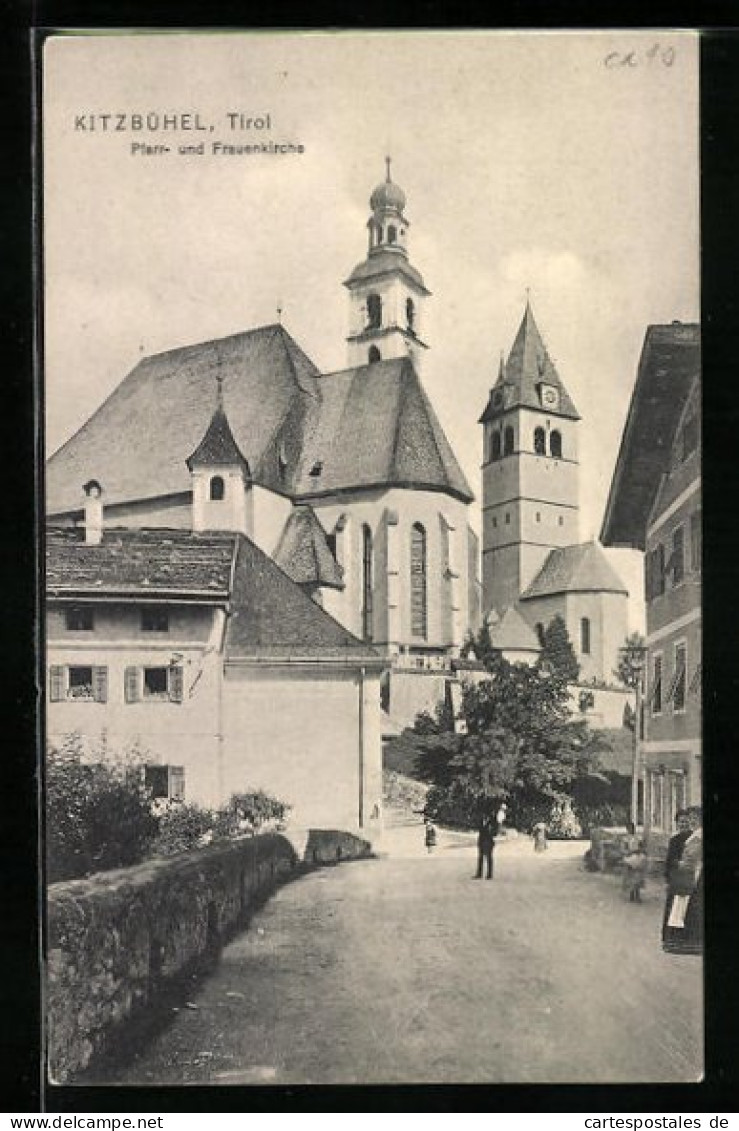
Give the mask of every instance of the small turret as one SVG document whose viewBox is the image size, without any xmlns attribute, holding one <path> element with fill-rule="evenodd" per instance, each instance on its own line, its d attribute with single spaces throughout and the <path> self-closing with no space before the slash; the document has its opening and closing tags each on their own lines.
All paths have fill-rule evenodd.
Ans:
<svg viewBox="0 0 739 1131">
<path fill-rule="evenodd" d="M 248 535 L 252 533 L 252 502 L 251 495 L 252 479 L 248 461 L 239 448 L 232 433 L 223 403 L 222 377 L 217 375 L 218 393 L 217 405 L 202 440 L 186 462 L 191 473 L 193 500 L 193 531 L 214 530 L 237 531 Z"/>
</svg>

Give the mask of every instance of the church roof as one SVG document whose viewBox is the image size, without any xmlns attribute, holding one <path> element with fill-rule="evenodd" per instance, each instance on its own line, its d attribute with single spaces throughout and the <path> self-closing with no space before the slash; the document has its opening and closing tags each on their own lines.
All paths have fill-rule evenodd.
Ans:
<svg viewBox="0 0 739 1131">
<path fill-rule="evenodd" d="M 296 483 L 296 494 L 305 497 L 365 487 L 404 487 L 447 492 L 469 503 L 473 495 L 409 358 L 397 357 L 320 377 L 321 410 L 311 435 L 306 439 L 300 473 Z"/>
<path fill-rule="evenodd" d="M 571 592 L 600 591 L 628 594 L 628 591 L 607 559 L 599 543 L 591 542 L 557 548 L 550 552 L 541 569 L 521 596 L 521 601 L 540 597 Z"/>
<path fill-rule="evenodd" d="M 497 381 L 491 392 L 489 401 L 480 419 L 481 423 L 499 415 L 507 409 L 525 407 L 541 410 L 543 406 L 539 393 L 539 387 L 542 383 L 559 389 L 559 407 L 545 410 L 552 415 L 579 419 L 579 415 L 549 355 L 534 318 L 530 304 L 527 300 L 523 318 L 506 363 L 501 365 Z M 495 392 L 500 389 L 508 389 L 508 396 L 500 407 L 494 403 Z"/>
<path fill-rule="evenodd" d="M 80 528 L 48 529 L 46 541 L 47 594 L 52 600 L 106 598 L 142 601 L 187 598 L 196 603 L 229 604 L 229 614 L 225 650 L 227 659 L 270 657 L 335 660 L 381 666 L 386 662 L 377 651 L 351 634 L 301 590 L 267 555 L 245 536 L 232 533 L 201 533 L 171 529 L 106 529 L 99 545 L 87 544 Z"/>
<path fill-rule="evenodd" d="M 503 651 L 510 650 L 520 651 L 541 652 L 541 647 L 536 635 L 515 606 L 511 605 L 506 609 L 498 620 L 489 620 L 489 633 L 491 642 L 494 647 Z"/>
<path fill-rule="evenodd" d="M 425 294 L 430 294 L 419 271 L 408 261 L 404 251 L 398 246 L 396 250 L 383 249 L 374 249 L 363 262 L 357 265 L 344 283 L 348 288 L 372 278 L 398 272 Z"/>
<path fill-rule="evenodd" d="M 205 434 L 194 452 L 185 460 L 188 468 L 203 466 L 219 466 L 224 467 L 237 465 L 243 468 L 247 476 L 251 476 L 248 463 L 236 444 L 224 410 L 219 405 L 214 412 Z"/>
<path fill-rule="evenodd" d="M 340 589 L 344 588 L 343 571 L 336 561 L 327 543 L 325 533 L 312 508 L 307 505 L 299 505 L 292 510 L 273 556 L 276 563 L 295 583 Z"/>
<path fill-rule="evenodd" d="M 670 325 L 650 325 L 647 330 L 604 516 L 601 534 L 602 541 L 608 546 L 625 546 L 644 549 L 649 518 L 662 477 L 668 469 L 677 428 L 692 388 L 701 373 L 700 328 L 697 324 L 674 323 Z"/>
<path fill-rule="evenodd" d="M 46 471 L 47 511 L 52 515 L 80 509 L 81 484 L 93 476 L 104 485 L 107 505 L 189 491 L 192 486 L 186 460 L 200 443 L 211 419 L 216 374 L 223 378 L 223 403 L 235 444 L 248 462 L 256 481 L 280 489 L 272 480 L 278 474 L 267 466 L 274 456 L 275 437 L 285 435 L 289 455 L 295 463 L 304 418 L 317 396 L 317 369 L 281 325 L 271 325 L 214 341 L 187 346 L 144 358 L 70 440 L 50 458 Z"/>
</svg>

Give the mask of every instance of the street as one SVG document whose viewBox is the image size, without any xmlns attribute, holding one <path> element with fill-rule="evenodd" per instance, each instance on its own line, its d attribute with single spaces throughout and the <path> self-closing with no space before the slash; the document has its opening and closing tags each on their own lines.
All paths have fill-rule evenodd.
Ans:
<svg viewBox="0 0 739 1131">
<path fill-rule="evenodd" d="M 505 840 L 496 846 L 494 881 L 474 881 L 474 836 L 441 832 L 437 850 L 426 855 L 420 824 L 388 829 L 380 858 L 312 872 L 278 890 L 254 918 L 249 929 L 226 946 L 218 969 L 193 987 L 191 999 L 172 1010 L 171 1022 L 131 1063 L 105 1078 L 120 1083 L 304 1084 L 447 1082 L 638 1082 L 697 1081 L 702 1071 L 702 963 L 699 958 L 663 954 L 659 938 L 664 887 L 657 879 L 648 883 L 641 906 L 623 900 L 617 877 L 585 873 L 581 863 L 585 842 L 553 842 L 546 853 L 535 854 L 527 837 Z"/>
</svg>

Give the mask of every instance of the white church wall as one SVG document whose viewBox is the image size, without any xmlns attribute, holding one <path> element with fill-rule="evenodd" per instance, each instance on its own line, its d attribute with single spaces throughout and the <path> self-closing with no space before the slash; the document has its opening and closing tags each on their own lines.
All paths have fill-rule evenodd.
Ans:
<svg viewBox="0 0 739 1131">
<path fill-rule="evenodd" d="M 270 556 L 273 555 L 292 509 L 292 500 L 258 485 L 253 485 L 251 489 L 252 501 L 252 530 L 250 536 L 257 546 Z"/>
</svg>

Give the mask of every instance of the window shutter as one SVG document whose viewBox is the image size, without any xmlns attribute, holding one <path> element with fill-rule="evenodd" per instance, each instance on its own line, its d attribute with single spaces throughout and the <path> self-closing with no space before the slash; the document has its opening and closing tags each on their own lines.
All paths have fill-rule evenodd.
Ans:
<svg viewBox="0 0 739 1131">
<path fill-rule="evenodd" d="M 138 701 L 140 697 L 139 692 L 139 669 L 136 667 L 127 667 L 125 670 L 124 682 L 125 702 L 130 703 Z"/>
<path fill-rule="evenodd" d="M 181 666 L 173 665 L 168 670 L 168 677 L 169 697 L 172 702 L 183 702 L 183 670 Z"/>
<path fill-rule="evenodd" d="M 108 676 L 107 667 L 103 666 L 93 667 L 93 696 L 95 701 L 105 703 L 108 698 Z"/>
<path fill-rule="evenodd" d="M 184 800 L 185 794 L 185 774 L 184 767 L 178 766 L 169 766 L 169 795 L 172 800 Z"/>
<path fill-rule="evenodd" d="M 65 698 L 65 670 L 63 666 L 59 665 L 52 665 L 49 670 L 49 693 L 50 701 L 54 702 L 61 701 Z"/>
</svg>

